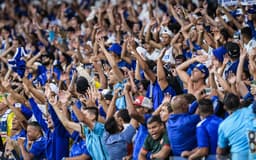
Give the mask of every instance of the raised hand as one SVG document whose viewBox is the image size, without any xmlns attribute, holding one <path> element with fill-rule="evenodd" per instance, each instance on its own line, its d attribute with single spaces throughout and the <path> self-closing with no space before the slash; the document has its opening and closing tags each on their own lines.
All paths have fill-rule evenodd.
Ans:
<svg viewBox="0 0 256 160">
<path fill-rule="evenodd" d="M 96 86 L 95 88 L 94 86 L 90 88 L 91 93 L 93 102 L 95 102 L 97 99 L 100 93 L 99 92 L 96 88 Z"/>
<path fill-rule="evenodd" d="M 125 14 L 124 13 L 124 9 L 122 8 L 118 8 L 118 13 L 121 15 Z"/>
<path fill-rule="evenodd" d="M 162 48 L 162 52 L 161 50 L 159 57 L 158 55 L 158 60 L 161 60 L 165 54 L 165 53 L 167 49 L 165 48 L 163 50 Z"/>
<path fill-rule="evenodd" d="M 100 47 L 101 49 L 105 48 L 105 44 L 104 39 L 100 38 L 98 40 L 97 38 L 97 43 Z"/>
<path fill-rule="evenodd" d="M 86 105 L 89 106 L 95 106 L 96 105 L 95 102 L 96 99 L 94 95 L 92 94 L 94 93 L 93 88 L 89 88 L 87 91 L 86 95 L 86 99 L 83 99 Z"/>
<path fill-rule="evenodd" d="M 165 14 L 163 17 L 161 24 L 164 25 L 168 25 L 168 24 L 170 20 L 170 18 Z"/>
<path fill-rule="evenodd" d="M 155 18 L 152 18 L 150 21 L 150 25 L 151 27 L 155 25 L 156 23 L 157 25 L 157 22 Z"/>
<path fill-rule="evenodd" d="M 162 102 L 162 104 L 169 102 L 171 102 L 172 97 L 168 92 L 167 95 L 166 93 Z"/>
<path fill-rule="evenodd" d="M 56 95 L 54 96 L 52 96 L 48 99 L 50 104 L 53 106 L 57 106 L 58 104 L 58 96 Z"/>
<path fill-rule="evenodd" d="M 11 87 L 11 86 L 9 81 L 2 81 L 2 85 L 7 91 L 12 88 Z"/>
<path fill-rule="evenodd" d="M 113 5 L 109 5 L 107 9 L 107 13 L 113 13 L 114 6 Z"/>
<path fill-rule="evenodd" d="M 51 90 L 48 82 L 45 86 L 45 95 L 47 99 L 50 99 L 51 95 Z M 25 89 L 25 86 L 24 87 Z"/>
<path fill-rule="evenodd" d="M 19 146 L 23 146 L 24 144 L 25 138 L 23 137 L 19 137 L 17 141 L 17 142 Z"/>
</svg>

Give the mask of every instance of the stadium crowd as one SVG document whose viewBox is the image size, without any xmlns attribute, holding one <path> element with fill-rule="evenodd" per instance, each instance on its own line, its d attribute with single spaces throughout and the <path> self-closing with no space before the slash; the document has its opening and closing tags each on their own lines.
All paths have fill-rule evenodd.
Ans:
<svg viewBox="0 0 256 160">
<path fill-rule="evenodd" d="M 77 0 L 0 0 L 0 143 L 0 160 L 122 160 L 167 159 L 252 160 L 256 160 L 256 5 L 244 5 L 239 2 L 235 5 L 225 6 L 218 4 L 216 0 Z"/>
</svg>

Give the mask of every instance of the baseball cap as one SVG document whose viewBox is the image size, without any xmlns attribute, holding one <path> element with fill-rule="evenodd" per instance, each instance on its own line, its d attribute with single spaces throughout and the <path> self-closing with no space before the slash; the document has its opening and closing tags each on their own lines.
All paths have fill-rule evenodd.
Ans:
<svg viewBox="0 0 256 160">
<path fill-rule="evenodd" d="M 203 78 L 207 78 L 209 75 L 209 71 L 207 67 L 203 64 L 202 63 L 198 63 L 195 67 L 196 68 L 201 71 L 201 72 L 205 74 L 205 77 Z"/>
<path fill-rule="evenodd" d="M 117 55 L 120 56 L 121 56 L 122 48 L 118 43 L 113 43 L 108 49 L 108 51 L 113 52 Z"/>
<path fill-rule="evenodd" d="M 231 13 L 230 14 L 234 17 L 236 17 L 243 14 L 243 12 L 241 8 L 238 8 L 238 9 L 231 11 Z"/>
<path fill-rule="evenodd" d="M 111 100 L 113 96 L 112 93 L 113 92 L 109 89 L 103 89 L 102 92 L 103 97 L 107 100 Z"/>
<path fill-rule="evenodd" d="M 143 96 L 139 96 L 135 99 L 134 104 L 135 106 L 139 106 L 144 107 L 150 109 L 152 109 L 153 106 L 151 100 L 148 98 Z"/>
<path fill-rule="evenodd" d="M 240 48 L 238 44 L 233 42 L 228 42 L 225 44 L 225 48 L 226 48 L 228 52 L 227 52 L 230 58 L 239 58 L 240 54 Z"/>
<path fill-rule="evenodd" d="M 256 12 L 256 8 L 249 8 L 248 11 L 249 14 L 255 14 Z"/>
<path fill-rule="evenodd" d="M 227 49 L 223 46 L 220 47 L 213 50 L 213 54 L 218 61 L 223 62 L 224 58 L 224 56 L 227 52 Z"/>
<path fill-rule="evenodd" d="M 165 34 L 170 35 L 168 36 L 173 37 L 174 34 L 173 33 L 168 27 L 161 27 L 160 34 L 160 35 Z"/>
</svg>

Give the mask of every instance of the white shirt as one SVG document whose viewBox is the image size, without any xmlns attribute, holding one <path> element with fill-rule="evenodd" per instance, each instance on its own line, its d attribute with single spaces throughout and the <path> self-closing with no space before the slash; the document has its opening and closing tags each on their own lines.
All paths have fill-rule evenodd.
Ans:
<svg viewBox="0 0 256 160">
<path fill-rule="evenodd" d="M 145 48 L 141 47 L 137 47 L 136 50 L 144 59 L 149 60 L 156 61 L 158 58 L 160 54 L 160 50 L 156 49 L 154 49 L 154 50 L 151 54 L 149 53 L 148 52 Z"/>
<path fill-rule="evenodd" d="M 253 50 L 252 49 L 256 47 L 256 43 L 255 39 L 251 39 L 247 44 L 244 44 L 244 48 L 245 47 L 248 54 L 251 54 L 249 53 Z"/>
<path fill-rule="evenodd" d="M 170 47 L 166 50 L 164 55 L 162 59 L 163 62 L 168 63 L 175 64 L 175 60 L 173 56 L 173 50 L 172 52 L 173 48 L 172 46 Z"/>
</svg>

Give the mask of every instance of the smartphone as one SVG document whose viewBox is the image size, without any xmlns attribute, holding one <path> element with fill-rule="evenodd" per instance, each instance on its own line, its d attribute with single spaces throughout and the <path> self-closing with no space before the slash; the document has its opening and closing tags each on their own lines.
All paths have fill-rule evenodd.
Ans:
<svg viewBox="0 0 256 160">
<path fill-rule="evenodd" d="M 211 88 L 205 88 L 204 90 L 206 95 L 210 95 L 211 91 Z"/>
</svg>

